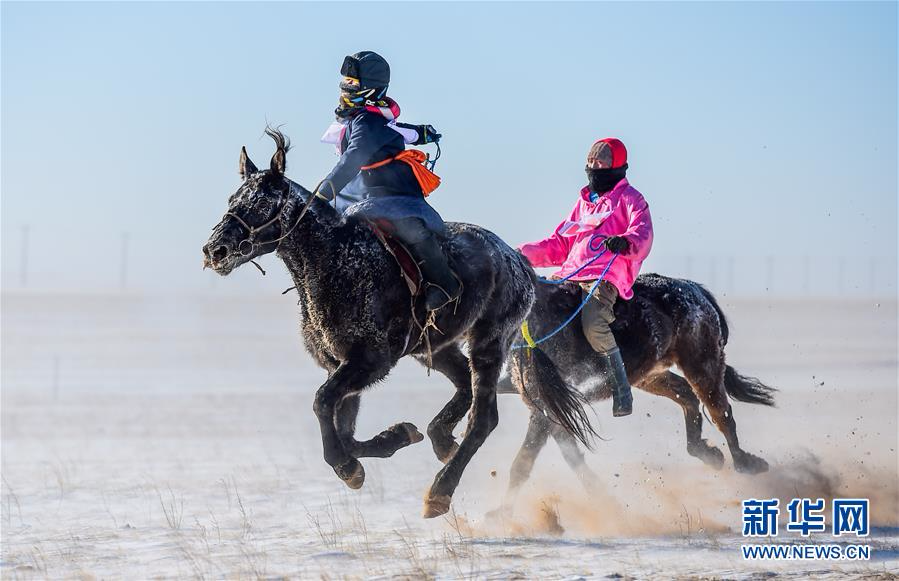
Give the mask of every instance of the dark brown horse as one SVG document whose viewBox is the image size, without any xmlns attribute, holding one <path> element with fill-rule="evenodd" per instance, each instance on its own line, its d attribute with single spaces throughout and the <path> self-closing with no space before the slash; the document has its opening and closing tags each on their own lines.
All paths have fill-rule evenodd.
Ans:
<svg viewBox="0 0 899 581">
<path fill-rule="evenodd" d="M 702 438 L 702 416 L 700 404 L 706 407 L 713 423 L 724 434 L 737 472 L 756 473 L 768 470 L 764 460 L 745 451 L 740 447 L 729 397 L 738 401 L 772 406 L 774 389 L 753 378 L 743 376 L 725 362 L 724 349 L 728 339 L 729 329 L 724 315 L 711 293 L 698 283 L 651 274 L 638 276 L 634 286 L 634 298 L 629 301 L 619 300 L 615 306 L 616 321 L 612 325 L 632 385 L 644 391 L 669 398 L 683 408 L 685 418 L 688 453 L 718 470 L 725 463 L 722 452 Z M 566 461 L 587 487 L 596 478 L 584 461 L 584 455 L 576 441 L 566 435 L 543 411 L 539 398 L 529 394 L 530 385 L 537 382 L 546 383 L 550 378 L 535 376 L 542 371 L 539 367 L 525 365 L 528 357 L 526 350 L 513 351 L 509 364 L 510 376 L 500 381 L 499 393 L 521 393 L 532 412 L 526 438 L 512 465 L 506 508 L 513 501 L 517 490 L 528 478 L 538 454 L 550 435 L 557 441 Z M 541 345 L 558 368 L 565 381 L 578 387 L 589 401 L 608 399 L 611 394 L 605 383 L 606 370 L 582 333 L 580 321 L 576 319 L 561 332 Z M 560 285 L 540 284 L 537 288 L 537 299 L 527 319 L 532 334 L 536 338 L 551 332 L 576 309 L 581 299 L 581 288 L 571 282 Z M 675 364 L 682 371 L 683 377 L 670 370 Z"/>
</svg>

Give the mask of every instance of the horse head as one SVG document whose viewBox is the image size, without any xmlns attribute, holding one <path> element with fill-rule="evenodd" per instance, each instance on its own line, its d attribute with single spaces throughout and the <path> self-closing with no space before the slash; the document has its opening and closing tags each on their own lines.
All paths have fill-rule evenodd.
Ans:
<svg viewBox="0 0 899 581">
<path fill-rule="evenodd" d="M 274 140 L 277 148 L 267 169 L 260 171 L 248 157 L 245 147 L 240 150 L 239 172 L 243 182 L 236 192 L 230 196 L 226 213 L 215 227 L 207 243 L 203 246 L 204 266 L 212 268 L 216 273 L 225 276 L 238 267 L 262 255 L 275 251 L 281 242 L 293 229 L 302 216 L 302 211 L 298 213 L 294 207 L 300 199 L 292 193 L 292 182 L 285 177 L 286 154 L 290 147 L 289 139 L 276 129 L 267 128 L 265 132 Z"/>
</svg>

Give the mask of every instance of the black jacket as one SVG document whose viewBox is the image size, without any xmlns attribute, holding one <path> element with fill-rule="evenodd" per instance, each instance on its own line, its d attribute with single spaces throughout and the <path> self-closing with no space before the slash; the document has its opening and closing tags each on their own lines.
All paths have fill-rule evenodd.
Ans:
<svg viewBox="0 0 899 581">
<path fill-rule="evenodd" d="M 319 188 L 328 196 L 332 196 L 332 191 L 339 193 L 352 181 L 355 189 L 361 189 L 363 194 L 374 197 L 404 195 L 423 197 L 422 191 L 410 167 L 404 162 L 393 162 L 371 170 L 361 170 L 362 166 L 370 165 L 394 156 L 406 148 L 402 135 L 388 126 L 388 119 L 376 113 L 364 111 L 348 119 L 341 147 L 342 154 L 337 164 Z M 361 173 L 361 185 L 355 177 Z"/>
</svg>

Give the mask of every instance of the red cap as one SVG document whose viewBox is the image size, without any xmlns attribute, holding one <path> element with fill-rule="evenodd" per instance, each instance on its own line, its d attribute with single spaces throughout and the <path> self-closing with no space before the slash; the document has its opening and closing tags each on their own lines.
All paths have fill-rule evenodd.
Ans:
<svg viewBox="0 0 899 581">
<path fill-rule="evenodd" d="M 627 151 L 625 146 L 619 139 L 610 137 L 598 140 L 592 146 L 587 157 L 587 168 L 592 169 L 601 169 L 618 168 L 624 166 L 627 162 Z"/>
</svg>

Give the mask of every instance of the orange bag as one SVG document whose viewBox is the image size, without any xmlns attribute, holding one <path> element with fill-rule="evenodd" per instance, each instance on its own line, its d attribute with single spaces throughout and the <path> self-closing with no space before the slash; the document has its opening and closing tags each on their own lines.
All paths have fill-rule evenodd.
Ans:
<svg viewBox="0 0 899 581">
<path fill-rule="evenodd" d="M 418 182 L 425 197 L 426 197 L 440 185 L 441 181 L 439 177 L 424 166 L 427 157 L 425 153 L 419 150 L 413 149 L 409 149 L 401 152 L 392 158 L 388 158 L 376 163 L 361 167 L 362 170 L 369 170 L 384 166 L 394 161 L 400 161 L 405 163 L 410 166 Z"/>
</svg>

